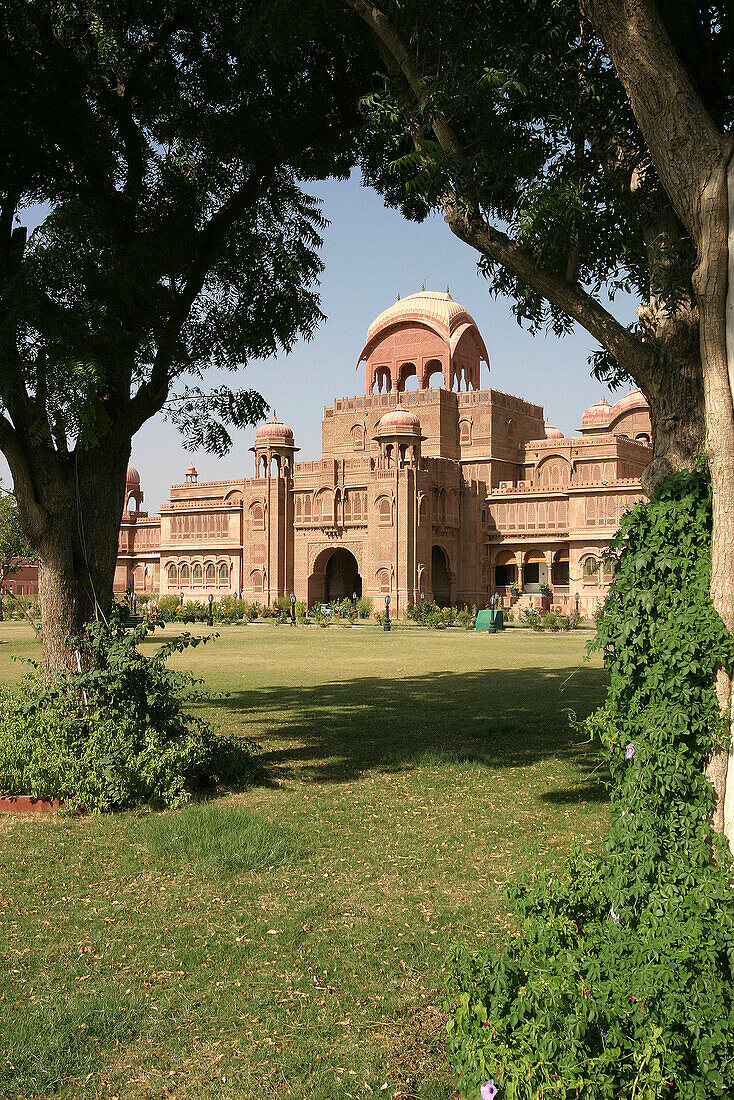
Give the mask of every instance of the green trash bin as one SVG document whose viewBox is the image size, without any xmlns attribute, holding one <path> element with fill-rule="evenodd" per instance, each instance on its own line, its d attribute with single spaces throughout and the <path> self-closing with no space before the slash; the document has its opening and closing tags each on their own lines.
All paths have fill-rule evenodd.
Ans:
<svg viewBox="0 0 734 1100">
<path fill-rule="evenodd" d="M 488 631 L 493 632 L 494 623 L 493 619 L 494 613 L 490 609 L 478 611 L 476 619 L 475 628 L 478 631 Z"/>
<path fill-rule="evenodd" d="M 494 613 L 494 617 L 495 627 L 496 631 L 500 631 L 504 630 L 504 616 L 502 608 L 498 608 Z"/>
</svg>

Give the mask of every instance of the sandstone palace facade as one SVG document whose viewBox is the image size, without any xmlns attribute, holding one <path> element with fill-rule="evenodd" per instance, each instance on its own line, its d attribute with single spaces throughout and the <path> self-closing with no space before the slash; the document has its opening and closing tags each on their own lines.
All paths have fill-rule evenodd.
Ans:
<svg viewBox="0 0 734 1100">
<path fill-rule="evenodd" d="M 299 462 L 293 432 L 275 416 L 255 432 L 251 477 L 200 483 L 192 465 L 157 517 L 145 513 L 138 472 L 130 467 L 115 584 L 118 591 L 156 592 L 200 599 L 232 593 L 264 604 L 292 593 L 312 604 L 364 593 L 380 604 L 389 593 L 394 612 L 423 597 L 444 604 L 486 605 L 493 591 L 512 603 L 514 584 L 530 602 L 549 586 L 551 604 L 592 612 L 610 579 L 597 566 L 626 509 L 642 498 L 640 476 L 651 456 L 649 410 L 639 389 L 612 405 L 603 400 L 585 411 L 578 435 L 568 438 L 545 422 L 541 406 L 479 385 L 481 364 L 489 364 L 485 344 L 470 314 L 448 294 L 423 291 L 397 301 L 372 322 L 358 360 L 366 368 L 366 393 L 338 399 L 323 412 L 321 459 Z"/>
</svg>

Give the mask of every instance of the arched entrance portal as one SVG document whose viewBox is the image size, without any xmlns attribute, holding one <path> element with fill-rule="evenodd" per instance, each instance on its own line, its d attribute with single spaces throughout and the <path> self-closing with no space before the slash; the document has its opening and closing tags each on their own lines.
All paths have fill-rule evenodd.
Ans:
<svg viewBox="0 0 734 1100">
<path fill-rule="evenodd" d="M 442 547 L 434 545 L 432 549 L 432 566 L 433 598 L 436 604 L 442 607 L 450 605 L 451 599 L 451 582 L 446 554 Z"/>
<path fill-rule="evenodd" d="M 315 561 L 313 571 L 309 579 L 309 607 L 321 602 L 326 603 L 352 597 L 356 593 L 358 599 L 362 594 L 362 582 L 357 561 L 353 554 L 342 547 L 322 551 Z"/>
</svg>

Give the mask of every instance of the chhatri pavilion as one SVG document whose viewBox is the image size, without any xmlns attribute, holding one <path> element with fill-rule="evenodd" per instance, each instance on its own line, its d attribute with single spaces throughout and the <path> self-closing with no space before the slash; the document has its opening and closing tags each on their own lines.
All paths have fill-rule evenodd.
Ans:
<svg viewBox="0 0 734 1100">
<path fill-rule="evenodd" d="M 299 462 L 293 431 L 274 416 L 254 433 L 252 476 L 201 483 L 192 464 L 156 517 L 144 512 L 139 473 L 129 468 L 115 584 L 116 590 L 181 595 L 186 599 L 235 594 L 264 604 L 291 593 L 312 605 L 362 593 L 378 604 L 388 594 L 398 615 L 412 602 L 431 598 L 442 604 L 486 606 L 493 592 L 508 606 L 518 585 L 526 602 L 549 588 L 551 605 L 591 613 L 603 596 L 610 577 L 598 565 L 626 510 L 643 497 L 640 477 L 651 456 L 649 410 L 643 394 L 636 389 L 612 405 L 602 400 L 584 412 L 578 434 L 569 437 L 545 422 L 541 406 L 480 385 L 482 365 L 489 366 L 487 349 L 472 316 L 447 293 L 424 291 L 400 299 L 372 321 L 357 360 L 366 367 L 365 394 L 337 399 L 323 411 L 321 459 Z"/>
</svg>

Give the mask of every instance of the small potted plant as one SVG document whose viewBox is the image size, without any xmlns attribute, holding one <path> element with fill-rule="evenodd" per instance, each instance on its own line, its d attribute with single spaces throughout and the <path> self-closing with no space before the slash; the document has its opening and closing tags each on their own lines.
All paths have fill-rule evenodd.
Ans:
<svg viewBox="0 0 734 1100">
<path fill-rule="evenodd" d="M 541 607 L 546 610 L 550 607 L 551 589 L 547 583 L 541 583 L 539 586 L 541 601 Z"/>
<path fill-rule="evenodd" d="M 517 600 L 521 594 L 522 590 L 521 586 L 518 581 L 514 580 L 510 584 L 511 604 Z"/>
</svg>

